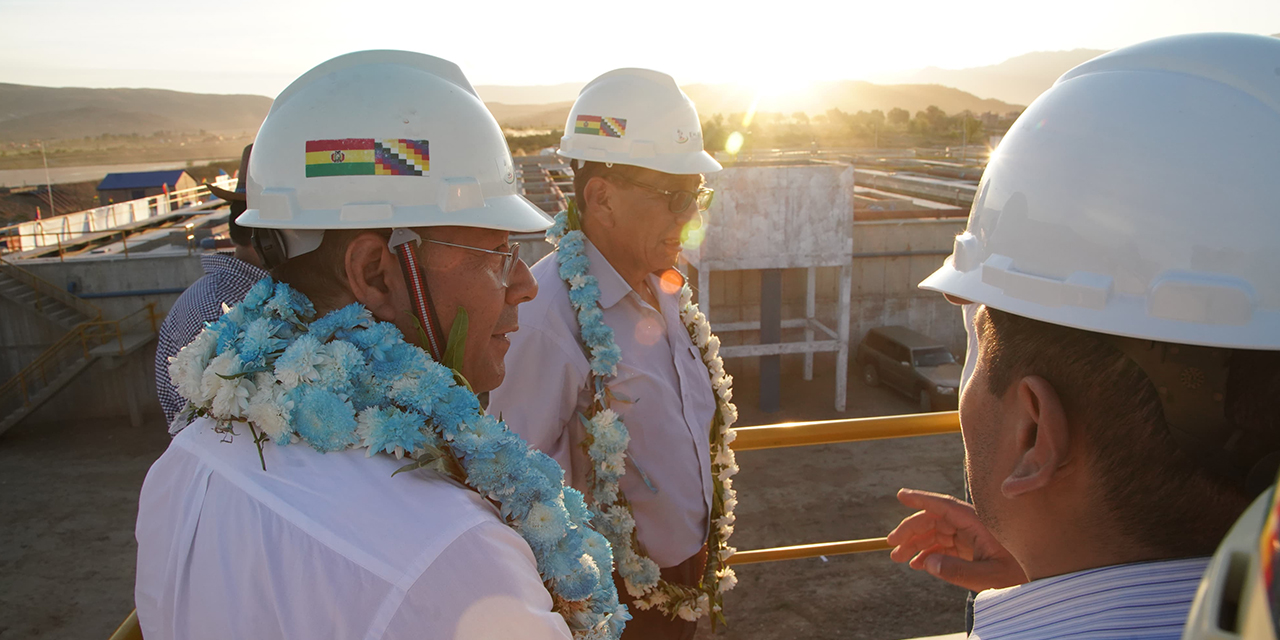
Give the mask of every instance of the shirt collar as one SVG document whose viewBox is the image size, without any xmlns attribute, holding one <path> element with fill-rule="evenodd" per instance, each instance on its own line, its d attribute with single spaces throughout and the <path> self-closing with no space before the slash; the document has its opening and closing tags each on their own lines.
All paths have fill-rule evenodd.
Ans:
<svg viewBox="0 0 1280 640">
<path fill-rule="evenodd" d="M 586 253 L 589 260 L 589 273 L 597 279 L 600 292 L 600 305 L 605 309 L 610 309 L 634 290 L 600 252 L 589 239 L 584 241 Z"/>
<path fill-rule="evenodd" d="M 1025 637 L 1057 637 L 1046 627 L 1059 618 L 1074 620 L 1076 625 L 1088 617 L 1106 616 L 1110 618 L 1130 616 L 1138 625 L 1146 612 L 1136 604 L 1188 608 L 1209 562 L 1209 557 L 1180 559 L 1107 566 L 1037 580 L 1013 587 L 983 591 L 975 597 L 973 637 L 985 640 L 1013 637 L 1035 630 L 1044 635 L 1032 634 Z M 1187 614 L 1183 609 L 1180 620 Z"/>
</svg>

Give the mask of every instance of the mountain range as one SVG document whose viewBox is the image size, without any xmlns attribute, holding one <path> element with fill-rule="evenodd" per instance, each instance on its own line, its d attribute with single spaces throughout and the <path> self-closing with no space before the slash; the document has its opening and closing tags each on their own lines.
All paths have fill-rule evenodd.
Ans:
<svg viewBox="0 0 1280 640">
<path fill-rule="evenodd" d="M 271 106 L 272 99 L 263 96 L 198 94 L 156 89 L 106 89 L 42 87 L 0 83 L 0 143 L 36 139 L 76 138 L 106 134 L 131 134 L 150 135 L 157 131 L 228 133 L 255 132 Z"/>
</svg>

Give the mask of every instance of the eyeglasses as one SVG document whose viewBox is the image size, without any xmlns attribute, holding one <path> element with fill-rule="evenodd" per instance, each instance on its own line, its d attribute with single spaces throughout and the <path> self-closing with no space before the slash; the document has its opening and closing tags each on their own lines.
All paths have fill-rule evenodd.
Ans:
<svg viewBox="0 0 1280 640">
<path fill-rule="evenodd" d="M 504 288 L 510 286 L 510 277 L 517 263 L 521 261 L 519 257 L 519 242 L 509 242 L 509 251 L 506 252 L 483 249 L 481 248 L 429 239 L 425 242 L 441 245 L 465 249 L 488 254 L 500 255 L 504 257 L 501 273 L 501 283 Z"/>
<path fill-rule="evenodd" d="M 674 214 L 684 213 L 696 201 L 698 212 L 706 211 L 710 206 L 714 193 L 713 188 L 699 187 L 697 191 L 679 190 L 667 190 L 637 181 L 622 175 L 617 176 L 625 181 L 654 193 L 667 196 L 669 210 Z"/>
</svg>

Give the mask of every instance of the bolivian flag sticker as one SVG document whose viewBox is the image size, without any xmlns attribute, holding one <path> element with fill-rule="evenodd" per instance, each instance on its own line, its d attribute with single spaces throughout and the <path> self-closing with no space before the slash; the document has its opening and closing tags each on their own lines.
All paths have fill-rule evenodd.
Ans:
<svg viewBox="0 0 1280 640">
<path fill-rule="evenodd" d="M 306 142 L 306 177 L 319 177 L 361 175 L 382 175 L 423 176 L 429 172 L 429 149 L 427 140 L 346 138 L 331 140 L 312 140 Z"/>
</svg>

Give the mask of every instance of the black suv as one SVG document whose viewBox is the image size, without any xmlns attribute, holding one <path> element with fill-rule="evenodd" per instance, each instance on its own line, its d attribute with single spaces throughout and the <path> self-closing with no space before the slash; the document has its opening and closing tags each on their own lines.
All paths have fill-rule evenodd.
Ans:
<svg viewBox="0 0 1280 640">
<path fill-rule="evenodd" d="M 962 368 L 947 348 L 936 341 L 901 325 L 870 329 L 858 346 L 854 360 L 861 368 L 864 382 L 873 387 L 883 383 L 900 391 L 917 400 L 922 412 L 958 408 L 957 394 Z"/>
</svg>

